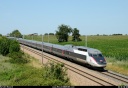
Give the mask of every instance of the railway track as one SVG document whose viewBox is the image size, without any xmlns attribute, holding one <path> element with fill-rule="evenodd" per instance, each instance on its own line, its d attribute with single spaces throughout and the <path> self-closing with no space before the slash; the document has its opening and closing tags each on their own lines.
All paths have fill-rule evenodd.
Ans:
<svg viewBox="0 0 128 88">
<path fill-rule="evenodd" d="M 96 83 L 101 86 L 116 86 L 121 85 L 114 82 L 110 82 L 112 81 L 104 79 L 101 77 L 99 77 L 93 74 L 91 74 L 87 72 L 83 69 L 78 69 L 78 68 L 73 66 L 70 64 L 65 63 L 62 61 L 56 59 L 50 56 L 43 54 L 43 58 L 45 58 L 51 61 L 57 62 L 58 64 L 58 62 L 61 63 L 65 64 L 65 67 L 69 69 L 67 70 L 74 71 L 72 72 L 79 74 L 77 75 L 81 75 L 83 78 L 87 79 L 86 78 Z M 118 78 L 120 77 L 116 75 L 113 74 L 115 73 L 112 73 L 108 71 L 109 72 L 102 72 L 102 74 L 112 77 L 117 80 L 119 80 L 124 83 L 127 83 L 127 77 L 125 80 L 125 77 L 119 76 L 122 77 L 123 78 Z M 26 49 L 40 56 L 42 56 L 42 52 L 38 50 L 36 50 L 32 48 L 30 48 L 22 45 L 20 46 L 25 48 L 23 49 Z M 57 56 L 56 58 L 58 58 Z"/>
<path fill-rule="evenodd" d="M 106 75 L 115 79 L 116 79 L 121 82 L 125 85 L 128 85 L 128 77 L 126 76 L 124 76 L 120 74 L 110 71 L 106 71 L 108 72 L 102 72 L 102 74 Z"/>
</svg>

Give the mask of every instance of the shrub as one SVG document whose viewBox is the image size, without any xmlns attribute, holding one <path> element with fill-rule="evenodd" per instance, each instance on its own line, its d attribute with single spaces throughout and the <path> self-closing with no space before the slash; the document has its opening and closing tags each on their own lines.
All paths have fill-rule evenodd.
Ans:
<svg viewBox="0 0 128 88">
<path fill-rule="evenodd" d="M 17 63 L 21 64 L 26 63 L 28 62 L 26 58 L 23 57 L 23 53 L 19 51 L 20 52 L 12 52 L 7 55 L 10 57 L 11 57 L 10 62 L 13 63 Z"/>
<path fill-rule="evenodd" d="M 2 39 L 0 39 L 0 55 L 1 53 L 4 57 L 5 56 L 9 53 L 10 41 L 10 40 L 5 37 L 2 37 Z"/>
<path fill-rule="evenodd" d="M 3 34 L 0 34 L 0 38 L 2 35 Z"/>
<path fill-rule="evenodd" d="M 12 40 L 10 43 L 9 51 L 10 53 L 15 52 L 19 52 L 20 48 L 20 47 L 19 43 L 15 40 Z"/>
<path fill-rule="evenodd" d="M 62 64 L 56 63 L 58 64 L 51 63 L 47 63 L 49 64 L 46 64 L 44 68 L 45 70 L 45 75 L 44 73 L 43 78 L 49 79 L 47 78 L 52 79 L 57 79 L 65 83 L 66 83 L 70 80 L 67 78 L 66 69 L 65 70 L 64 65 Z"/>
<path fill-rule="evenodd" d="M 5 56 L 9 53 L 15 52 L 19 52 L 20 48 L 20 47 L 19 43 L 15 40 L 11 40 L 5 37 L 2 37 L 2 39 L 0 39 L 0 55 L 1 53 L 4 57 Z"/>
</svg>

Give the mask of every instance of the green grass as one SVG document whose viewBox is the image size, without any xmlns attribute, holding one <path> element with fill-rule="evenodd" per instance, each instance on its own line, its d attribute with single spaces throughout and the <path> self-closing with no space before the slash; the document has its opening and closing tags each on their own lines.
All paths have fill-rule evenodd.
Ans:
<svg viewBox="0 0 128 88">
<path fill-rule="evenodd" d="M 67 85 L 72 85 L 68 82 L 64 82 L 58 79 L 56 79 L 53 77 L 49 78 L 49 77 L 44 78 L 43 75 L 47 74 L 46 73 L 45 69 L 46 70 L 47 69 L 35 67 L 33 65 L 35 64 L 31 65 L 29 64 L 33 63 L 31 60 L 35 58 L 33 58 L 27 55 L 27 57 L 30 57 L 27 59 L 31 59 L 29 62 L 30 63 L 24 64 L 13 64 L 9 62 L 9 59 L 11 58 L 5 57 L 4 57 L 0 55 L 0 70 L 1 68 L 0 73 L 0 86 L 56 86 L 60 85 L 58 86 Z M 35 62 L 36 64 L 40 63 L 38 62 L 39 63 Z M 34 61 L 36 60 L 32 60 Z"/>
<path fill-rule="evenodd" d="M 120 61 L 115 59 L 116 58 L 106 58 L 107 60 L 107 67 L 106 68 L 110 70 L 114 71 L 121 74 L 128 76 L 128 60 L 124 60 Z"/>
</svg>

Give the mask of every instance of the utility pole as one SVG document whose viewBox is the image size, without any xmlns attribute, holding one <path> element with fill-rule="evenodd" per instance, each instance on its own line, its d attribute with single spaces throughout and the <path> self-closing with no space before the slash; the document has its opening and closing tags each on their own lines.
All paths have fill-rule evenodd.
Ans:
<svg viewBox="0 0 128 88">
<path fill-rule="evenodd" d="M 35 35 L 32 35 L 32 41 L 34 36 Z"/>
<path fill-rule="evenodd" d="M 14 37 L 16 41 L 16 35 L 14 33 Z"/>
<path fill-rule="evenodd" d="M 24 51 L 24 44 L 23 46 L 23 53 Z M 24 36 L 23 34 L 23 38 L 24 40 Z"/>
<path fill-rule="evenodd" d="M 49 33 L 48 35 L 48 44 L 49 42 Z"/>
<path fill-rule="evenodd" d="M 87 35 L 85 35 L 85 45 L 87 48 Z"/>
<path fill-rule="evenodd" d="M 87 34 L 86 36 L 86 48 L 87 46 Z"/>
<path fill-rule="evenodd" d="M 41 61 L 43 65 L 43 34 L 42 36 L 42 61 Z"/>
</svg>

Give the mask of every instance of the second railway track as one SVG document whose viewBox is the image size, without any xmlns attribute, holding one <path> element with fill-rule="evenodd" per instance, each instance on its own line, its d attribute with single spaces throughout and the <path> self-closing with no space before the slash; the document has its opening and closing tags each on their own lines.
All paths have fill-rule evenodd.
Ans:
<svg viewBox="0 0 128 88">
<path fill-rule="evenodd" d="M 90 71 L 84 70 L 87 68 L 83 69 L 84 67 L 78 65 L 68 61 L 61 59 L 57 59 L 55 58 L 60 58 L 55 56 L 43 54 L 43 57 L 51 61 L 62 63 L 64 63 L 66 68 L 69 68 L 67 69 L 75 73 L 76 74 L 81 76 L 82 77 L 80 78 L 84 80 L 87 79 L 91 80 L 92 83 L 89 84 L 88 82 L 88 85 L 93 85 L 93 83 L 97 84 L 99 86 L 118 86 L 122 84 L 116 82 L 113 80 L 111 80 L 99 75 L 97 75 L 101 73 L 96 74 Z M 40 56 L 42 56 L 42 52 L 38 50 L 32 48 L 22 45 L 21 44 L 22 49 L 25 49 L 36 54 Z M 122 81 L 120 82 L 127 83 L 127 78 L 125 81 Z M 102 74 L 109 74 L 107 72 L 103 72 Z M 80 84 L 79 82 L 79 85 L 85 85 L 82 83 Z M 74 80 L 77 81 L 80 79 L 76 79 L 78 80 Z M 80 80 L 80 82 L 81 81 L 83 80 Z M 117 78 L 116 76 L 115 78 Z M 119 80 L 118 78 L 117 80 Z"/>
<path fill-rule="evenodd" d="M 102 74 L 106 75 L 113 78 L 118 80 L 119 81 L 120 81 L 126 85 L 128 85 L 128 77 L 122 75 L 111 71 L 106 71 L 108 72 L 102 72 Z"/>
</svg>

